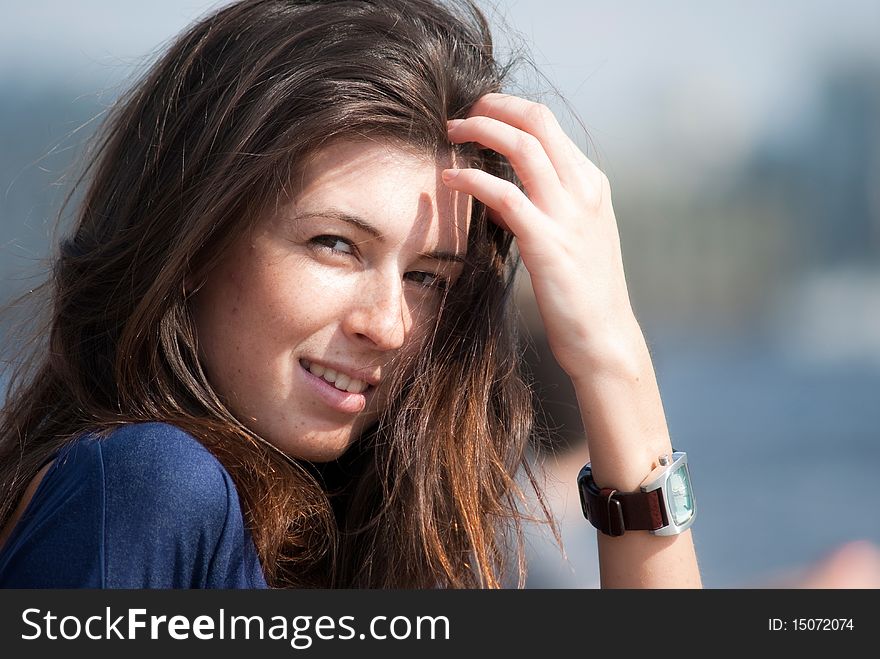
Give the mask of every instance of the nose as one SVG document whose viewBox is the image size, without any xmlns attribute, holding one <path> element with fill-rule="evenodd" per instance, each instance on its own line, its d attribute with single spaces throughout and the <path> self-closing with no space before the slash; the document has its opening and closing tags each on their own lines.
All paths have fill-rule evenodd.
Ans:
<svg viewBox="0 0 880 659">
<path fill-rule="evenodd" d="M 345 318 L 345 330 L 348 335 L 370 343 L 372 347 L 382 350 L 393 350 L 401 348 L 404 344 L 412 322 L 400 275 L 396 272 L 392 275 L 372 278 L 368 281 L 364 281 L 355 292 L 350 309 Z"/>
</svg>

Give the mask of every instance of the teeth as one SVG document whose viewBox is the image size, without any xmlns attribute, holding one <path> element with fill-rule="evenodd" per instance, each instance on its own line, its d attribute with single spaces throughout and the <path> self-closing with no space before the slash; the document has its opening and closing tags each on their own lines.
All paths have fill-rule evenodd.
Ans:
<svg viewBox="0 0 880 659">
<path fill-rule="evenodd" d="M 357 380 L 352 380 L 348 386 L 346 390 L 351 393 L 362 393 L 368 386 L 365 382 Z"/>
<path fill-rule="evenodd" d="M 352 378 L 347 375 L 339 373 L 332 369 L 316 364 L 312 364 L 305 360 L 301 360 L 302 365 L 315 375 L 334 385 L 337 389 L 351 393 L 363 393 L 369 386 L 366 382 Z"/>
</svg>

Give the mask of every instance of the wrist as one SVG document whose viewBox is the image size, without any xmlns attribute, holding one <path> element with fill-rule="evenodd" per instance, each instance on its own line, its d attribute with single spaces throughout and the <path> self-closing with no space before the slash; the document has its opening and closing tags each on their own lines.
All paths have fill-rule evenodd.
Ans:
<svg viewBox="0 0 880 659">
<path fill-rule="evenodd" d="M 623 329 L 617 335 L 602 342 L 604 348 L 596 348 L 591 357 L 585 358 L 577 373 L 570 375 L 580 407 L 596 482 L 602 487 L 611 487 L 626 491 L 635 491 L 646 475 L 651 471 L 658 456 L 673 451 L 653 366 L 647 345 L 639 327 L 634 320 L 628 327 Z"/>
<path fill-rule="evenodd" d="M 626 492 L 610 487 L 603 487 L 596 483 L 592 471 L 592 463 L 585 465 L 577 477 L 583 512 L 586 518 L 598 529 L 607 535 L 618 536 L 629 530 L 646 530 L 655 535 L 667 536 L 680 534 L 693 524 L 696 513 L 686 455 L 683 451 L 660 456 L 652 471 L 647 474 L 636 491 Z"/>
<path fill-rule="evenodd" d="M 667 435 L 654 441 L 648 440 L 629 446 L 616 445 L 612 447 L 598 446 L 589 448 L 594 481 L 601 488 L 609 487 L 624 492 L 636 492 L 644 479 L 655 467 L 658 456 L 672 453 L 673 449 Z"/>
</svg>

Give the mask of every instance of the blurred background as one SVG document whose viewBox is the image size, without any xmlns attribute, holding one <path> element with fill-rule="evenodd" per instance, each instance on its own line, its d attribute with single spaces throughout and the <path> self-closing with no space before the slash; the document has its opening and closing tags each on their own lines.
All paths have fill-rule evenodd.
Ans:
<svg viewBox="0 0 880 659">
<path fill-rule="evenodd" d="M 540 75 L 526 67 L 517 76 L 518 89 L 553 107 L 566 129 L 610 177 L 632 299 L 652 351 L 674 445 L 688 451 L 699 511 L 693 532 L 706 587 L 772 586 L 854 539 L 880 543 L 877 479 L 880 462 L 880 46 L 880 3 L 875 0 L 742 0 L 736 3 L 551 0 L 481 2 L 496 26 L 502 58 L 526 48 Z M 77 159 L 105 109 L 185 25 L 224 3 L 189 0 L 0 2 L 0 302 L 38 282 L 51 231 Z M 528 357 L 547 420 L 558 437 L 545 461 L 548 491 L 560 522 L 568 558 L 562 557 L 545 530 L 530 532 L 531 587 L 590 587 L 598 584 L 594 533 L 581 514 L 573 481 L 583 461 L 585 442 L 570 388 L 547 351 L 523 286 L 523 319 L 533 338 Z"/>
</svg>

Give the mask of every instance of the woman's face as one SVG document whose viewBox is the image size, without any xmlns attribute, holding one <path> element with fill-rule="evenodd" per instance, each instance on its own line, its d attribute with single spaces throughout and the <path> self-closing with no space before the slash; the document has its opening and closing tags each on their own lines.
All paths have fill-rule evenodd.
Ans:
<svg viewBox="0 0 880 659">
<path fill-rule="evenodd" d="M 436 318 L 444 286 L 460 274 L 467 241 L 470 199 L 446 188 L 439 173 L 452 162 L 434 162 L 386 144 L 362 141 L 333 143 L 309 162 L 296 201 L 261 219 L 253 233 L 244 237 L 227 253 L 192 300 L 202 363 L 215 390 L 243 424 L 291 456 L 320 462 L 336 458 L 376 420 L 393 394 L 388 387 L 397 358 L 421 347 Z"/>
</svg>

